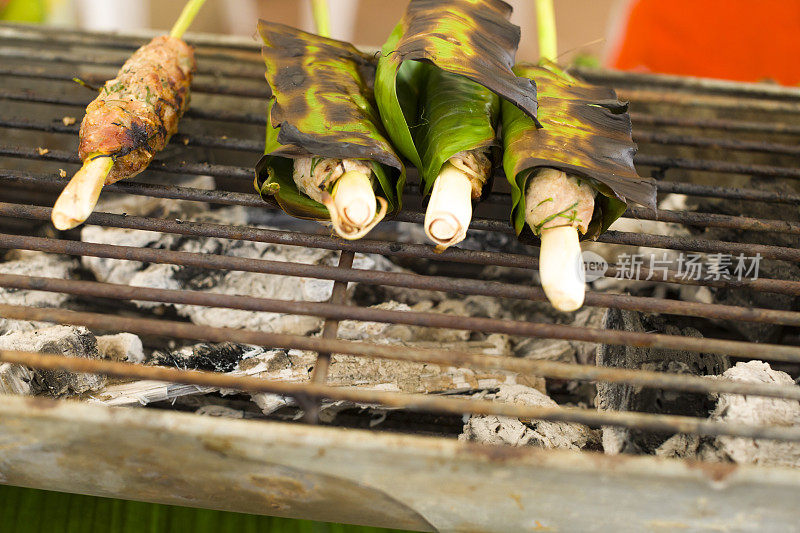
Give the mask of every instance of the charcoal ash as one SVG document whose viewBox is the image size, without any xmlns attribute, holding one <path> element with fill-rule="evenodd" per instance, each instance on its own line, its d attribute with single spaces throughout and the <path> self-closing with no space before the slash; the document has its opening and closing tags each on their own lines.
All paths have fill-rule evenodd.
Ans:
<svg viewBox="0 0 800 533">
<path fill-rule="evenodd" d="M 695 205 L 698 211 L 716 213 L 734 216 L 745 216 L 771 220 L 781 220 L 789 222 L 800 222 L 800 207 L 775 202 L 755 202 L 732 199 L 698 198 Z M 793 311 L 800 309 L 800 297 L 752 290 L 745 288 L 722 288 L 711 288 L 714 303 L 737 306 Z M 796 234 L 780 232 L 747 231 L 713 227 L 704 227 L 699 233 L 699 237 L 725 241 L 795 248 L 800 244 L 800 240 Z M 751 342 L 780 342 L 785 326 L 761 322 L 731 321 L 720 321 L 729 329 L 736 332 Z M 796 281 L 800 281 L 800 264 L 786 261 L 762 260 L 759 265 L 758 277 Z M 797 185 L 781 180 L 753 181 L 751 187 L 762 190 L 796 195 L 798 191 Z M 728 275 L 735 279 L 733 263 L 728 270 Z"/>
<path fill-rule="evenodd" d="M 99 336 L 96 338 L 98 350 L 104 358 L 112 360 L 133 363 L 143 363 L 146 358 L 143 345 L 141 339 L 136 335 L 129 333 L 119 333 L 119 334 Z"/>
<path fill-rule="evenodd" d="M 203 343 L 185 347 L 170 352 L 154 352 L 150 361 L 151 364 L 169 367 L 174 367 L 185 370 L 198 370 L 227 373 L 237 369 L 242 359 L 260 351 L 258 348 L 248 345 L 227 342 L 216 344 L 209 344 Z"/>
<path fill-rule="evenodd" d="M 19 250 L 15 250 L 7 254 L 5 262 L 0 262 L 0 273 L 24 276 L 32 276 L 62 279 L 67 279 L 73 276 L 78 266 L 78 262 L 74 259 L 59 255 Z M 0 303 L 10 305 L 39 308 L 56 308 L 63 307 L 70 299 L 69 295 L 60 293 L 4 288 L 0 287 Z M 0 317 L 0 334 L 18 331 L 29 331 L 48 326 L 46 323 L 7 319 Z"/>
<path fill-rule="evenodd" d="M 800 443 L 726 436 L 710 437 L 679 434 L 670 438 L 654 451 L 656 455 L 664 457 L 698 459 L 708 461 L 777 466 L 800 467 Z M 709 417 L 713 421 L 758 426 L 800 426 L 800 402 L 796 400 L 727 394 L 718 394 L 714 408 Z M 784 372 L 772 369 L 769 364 L 761 361 L 738 362 L 718 377 L 722 379 L 747 383 L 765 383 L 779 385 L 796 385 L 794 380 Z"/>
<path fill-rule="evenodd" d="M 219 294 L 242 295 L 264 298 L 320 302 L 329 300 L 333 285 L 333 281 L 235 271 L 216 271 L 176 265 L 154 264 L 90 257 L 83 257 L 83 264 L 100 281 L 163 289 L 190 290 Z M 221 255 L 245 258 L 334 266 L 338 265 L 339 253 L 335 251 L 237 240 L 192 237 L 105 227 L 87 226 L 82 231 L 82 240 L 90 242 Z M 320 331 L 323 321 L 317 317 L 171 304 L 138 301 L 136 305 L 143 309 L 174 308 L 179 316 L 186 317 L 196 324 L 305 335 Z M 99 209 L 126 213 L 232 225 L 253 225 L 252 218 L 265 220 L 262 210 L 233 207 L 210 211 L 197 208 L 198 203 L 154 200 L 140 204 L 130 202 L 107 207 L 103 205 Z M 400 270 L 382 256 L 357 254 L 353 267 L 374 270 Z M 190 204 L 193 210 L 184 210 L 185 204 Z"/>
<path fill-rule="evenodd" d="M 551 449 L 555 448 L 572 450 L 595 449 L 599 447 L 599 433 L 583 425 L 574 423 L 528 420 L 492 415 L 471 415 L 465 422 L 462 432 L 458 438 L 462 441 L 470 441 L 496 445 L 527 446 L 534 446 Z M 502 385 L 494 392 L 477 394 L 472 397 L 478 399 L 532 406 L 549 407 L 558 407 L 557 403 L 541 391 L 522 385 Z"/>
<path fill-rule="evenodd" d="M 602 344 L 597 351 L 597 365 L 603 366 L 681 374 L 708 376 L 720 374 L 730 367 L 730 361 L 726 356 L 668 349 Z M 597 406 L 599 410 L 637 412 L 707 417 L 714 405 L 706 395 L 602 382 L 597 385 Z M 608 309 L 604 326 L 608 329 L 638 332 L 648 332 L 702 338 L 702 334 L 682 320 L 624 310 Z M 603 431 L 603 447 L 606 454 L 633 453 L 652 453 L 668 438 L 660 434 L 617 427 L 605 427 Z"/>
<path fill-rule="evenodd" d="M 61 326 L 51 327 L 29 331 L 16 331 L 0 336 L 0 350 L 16 350 L 95 359 L 101 358 L 94 335 L 85 327 Z M 6 389 L 0 392 L 9 392 L 18 391 L 24 394 L 43 395 L 58 397 L 83 394 L 101 389 L 106 383 L 106 377 L 90 374 L 75 373 L 62 370 L 43 370 L 35 369 L 24 372 L 10 368 L 16 365 L 3 365 L 5 372 L 0 379 L 0 383 L 5 383 Z"/>
</svg>

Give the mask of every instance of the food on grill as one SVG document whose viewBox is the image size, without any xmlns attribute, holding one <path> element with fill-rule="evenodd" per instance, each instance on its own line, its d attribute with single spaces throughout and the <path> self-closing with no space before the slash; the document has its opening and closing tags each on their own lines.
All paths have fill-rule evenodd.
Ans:
<svg viewBox="0 0 800 533">
<path fill-rule="evenodd" d="M 330 221 L 337 234 L 346 239 L 362 238 L 387 214 L 400 210 L 402 190 L 405 182 L 405 167 L 388 140 L 375 107 L 372 86 L 375 73 L 374 56 L 357 51 L 351 44 L 304 32 L 281 24 L 259 21 L 259 32 L 264 42 L 262 53 L 266 64 L 266 78 L 271 90 L 268 114 L 265 154 L 256 167 L 256 188 L 265 200 L 274 199 L 283 210 L 295 217 Z"/>
<path fill-rule="evenodd" d="M 520 36 L 520 29 L 509 22 L 511 6 L 500 0 L 477 2 L 466 0 L 412 0 L 405 14 L 383 47 L 378 66 L 375 93 L 383 122 L 398 150 L 420 170 L 423 196 L 431 195 L 425 219 L 425 231 L 440 251 L 464 239 L 472 214 L 472 202 L 486 193 L 494 159 L 499 152 L 495 132 L 499 110 L 498 94 L 517 105 L 523 113 L 536 120 L 536 89 L 533 81 L 515 76 L 512 67 Z"/>
<path fill-rule="evenodd" d="M 525 237 L 528 231 L 541 241 L 539 269 L 543 288 L 554 307 L 564 311 L 575 310 L 583 304 L 584 292 L 579 234 L 586 238 L 595 238 L 625 211 L 628 200 L 655 208 L 656 189 L 652 179 L 638 176 L 632 163 L 636 147 L 631 138 L 631 125 L 626 103 L 619 102 L 613 89 L 590 85 L 562 71 L 553 63 L 543 61 L 540 66 L 522 65 L 515 67 L 516 74 L 537 80 L 540 127 L 508 101 L 502 103 L 503 141 L 504 149 L 503 166 L 512 190 L 512 223 L 517 234 Z"/>
<path fill-rule="evenodd" d="M 85 221 L 92 212 L 104 185 L 135 176 L 145 170 L 157 153 L 163 149 L 177 129 L 179 120 L 188 106 L 190 85 L 196 67 L 193 49 L 180 38 L 205 0 L 190 0 L 169 35 L 159 36 L 140 48 L 127 60 L 114 79 L 106 82 L 99 95 L 87 108 L 80 130 L 79 155 L 84 164 L 62 192 L 52 210 L 52 220 L 57 229 L 64 230 L 73 228 Z"/>
</svg>

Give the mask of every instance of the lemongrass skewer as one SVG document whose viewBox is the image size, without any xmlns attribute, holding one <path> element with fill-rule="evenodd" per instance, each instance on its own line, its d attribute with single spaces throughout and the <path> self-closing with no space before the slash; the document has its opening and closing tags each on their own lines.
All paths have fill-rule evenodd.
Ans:
<svg viewBox="0 0 800 533">
<path fill-rule="evenodd" d="M 578 234 L 586 232 L 594 209 L 594 190 L 590 185 L 553 168 L 541 168 L 530 180 L 526 194 L 526 221 L 534 233 L 540 237 L 539 271 L 542 286 L 548 299 L 557 310 L 568 312 L 580 308 L 584 301 L 585 285 Z"/>
<path fill-rule="evenodd" d="M 84 222 L 93 211 L 106 180 L 114 164 L 113 158 L 105 154 L 91 154 L 84 162 L 83 166 L 73 177 L 59 196 L 54 206 L 51 214 L 52 222 L 57 229 L 63 231 L 74 228 Z"/>
<path fill-rule="evenodd" d="M 437 245 L 436 250 L 441 251 L 464 240 L 472 217 L 472 184 L 469 176 L 451 163 L 446 162 L 434 183 L 424 221 L 424 228 L 427 236 Z"/>
<path fill-rule="evenodd" d="M 322 202 L 328 209 L 334 229 L 343 239 L 354 240 L 363 237 L 385 217 L 388 207 L 387 201 L 383 198 L 375 195 L 370 178 L 366 173 L 355 170 L 351 170 L 344 173 L 336 182 L 330 194 L 325 191 L 322 195 Z M 380 210 L 376 210 L 376 203 L 380 204 Z"/>
<path fill-rule="evenodd" d="M 81 168 L 73 177 L 62 192 L 54 205 L 51 215 L 52 222 L 56 228 L 63 231 L 74 228 L 84 222 L 92 212 L 96 205 L 105 182 L 114 165 L 114 158 L 112 154 L 92 153 L 85 159 Z M 170 32 L 171 37 L 180 39 L 191 24 L 206 0 L 189 0 Z"/>
</svg>

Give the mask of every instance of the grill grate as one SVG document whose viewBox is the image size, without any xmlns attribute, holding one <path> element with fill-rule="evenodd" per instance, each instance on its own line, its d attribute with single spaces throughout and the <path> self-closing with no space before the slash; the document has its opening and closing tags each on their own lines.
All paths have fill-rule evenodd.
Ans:
<svg viewBox="0 0 800 533">
<path fill-rule="evenodd" d="M 626 384 L 686 392 L 746 394 L 800 400 L 797 387 L 709 380 L 694 376 L 520 359 L 439 349 L 408 348 L 336 339 L 339 321 L 346 319 L 608 344 L 675 349 L 800 365 L 800 312 L 588 291 L 586 306 L 787 326 L 781 343 L 754 343 L 735 338 L 697 338 L 546 323 L 343 306 L 347 282 L 501 298 L 546 301 L 540 287 L 470 278 L 466 272 L 469 265 L 510 267 L 530 272 L 538 267 L 534 248 L 518 254 L 494 248 L 479 250 L 452 248 L 438 255 L 430 245 L 373 238 L 346 243 L 322 231 L 277 230 L 104 213 L 93 213 L 87 224 L 199 237 L 213 237 L 342 251 L 337 267 L 83 242 L 73 233 L 46 236 L 50 203 L 65 182 L 57 177 L 61 167 L 71 174 L 79 163 L 76 152 L 78 124 L 62 125 L 62 116 L 80 116 L 93 95 L 72 82 L 76 75 L 90 84 L 107 80 L 141 40 L 128 37 L 0 25 L 0 52 L 3 80 L 0 90 L 0 184 L 5 192 L 0 207 L 0 248 L 292 276 L 333 281 L 332 296 L 327 304 L 125 286 L 107 283 L 0 274 L 0 287 L 96 297 L 307 315 L 325 319 L 320 338 L 200 326 L 180 321 L 0 305 L 1 317 L 45 321 L 190 340 L 241 343 L 316 351 L 319 355 L 310 382 L 290 384 L 215 374 L 14 352 L 0 352 L 0 360 L 36 366 L 281 394 L 297 398 L 310 422 L 318 422 L 317 401 L 324 398 L 451 414 L 492 414 L 664 432 L 739 436 L 800 441 L 800 428 L 738 425 L 689 417 L 570 408 L 544 408 L 428 395 L 391 393 L 325 385 L 331 353 L 431 363 L 475 369 L 503 370 L 558 379 Z M 799 177 L 797 138 L 800 134 L 800 90 L 653 76 L 583 72 L 592 82 L 614 84 L 623 99 L 631 99 L 635 138 L 641 145 L 636 167 L 657 177 L 659 194 L 676 193 L 698 197 L 786 204 L 788 210 L 800 206 L 800 194 L 746 188 L 780 179 L 794 185 Z M 193 88 L 193 104 L 165 156 L 151 166 L 148 175 L 195 175 L 217 177 L 218 190 L 126 181 L 105 188 L 109 192 L 221 205 L 270 208 L 251 191 L 252 167 L 262 149 L 263 101 L 266 92 L 258 47 L 197 38 L 200 73 Z M 600 243 L 693 252 L 759 255 L 768 261 L 800 262 L 800 247 L 610 230 L 598 239 Z M 630 206 L 625 217 L 695 227 L 716 227 L 771 236 L 800 234 L 800 221 L 703 212 L 653 210 Z M 800 296 L 800 282 L 792 279 L 691 280 L 669 270 L 662 281 L 649 280 L 654 273 L 643 267 L 630 285 L 646 281 L 666 286 L 690 285 Z M 354 253 L 372 253 L 403 259 L 426 259 L 454 275 L 373 271 L 353 268 Z M 513 232 L 507 221 L 508 187 L 501 178 L 473 221 L 472 229 L 506 235 Z M 396 220 L 417 225 L 424 217 L 414 191 L 406 193 L 408 208 Z M 621 270 L 613 264 L 604 276 L 615 277 Z"/>
</svg>

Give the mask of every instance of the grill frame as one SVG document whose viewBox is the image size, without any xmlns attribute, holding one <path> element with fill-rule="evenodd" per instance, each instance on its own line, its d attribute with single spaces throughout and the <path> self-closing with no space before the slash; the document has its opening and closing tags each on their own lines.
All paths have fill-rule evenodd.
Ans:
<svg viewBox="0 0 800 533">
<path fill-rule="evenodd" d="M 383 497 L 404 505 L 393 507 L 397 519 L 418 530 L 507 530 L 512 525 L 574 527 L 603 508 L 584 503 L 584 512 L 566 506 L 547 509 L 533 497 L 555 484 L 566 499 L 571 484 L 553 481 L 567 471 L 574 477 L 597 483 L 597 477 L 615 478 L 604 494 L 606 503 L 633 499 L 635 478 L 649 478 L 648 483 L 664 487 L 681 524 L 741 524 L 740 508 L 744 487 L 756 487 L 765 505 L 751 513 L 753 525 L 765 508 L 778 510 L 775 525 L 792 523 L 792 507 L 787 506 L 782 489 L 800 486 L 800 473 L 780 469 L 667 461 L 650 457 L 607 457 L 590 452 L 568 453 L 486 447 L 430 438 L 390 436 L 342 429 L 288 426 L 280 423 L 222 421 L 211 430 L 215 437 L 229 442 L 239 441 L 254 423 L 274 437 L 251 436 L 221 452 L 191 428 L 199 417 L 150 411 L 120 414 L 116 410 L 55 400 L 4 398 L 0 401 L 0 420 L 16 423 L 0 430 L 0 443 L 21 441 L 0 453 L 0 482 L 104 495 L 338 521 L 347 518 L 349 509 L 323 498 L 316 515 L 300 504 L 323 496 L 333 483 L 349 480 L 365 488 L 379 502 Z M 305 407 L 307 422 L 318 422 L 317 401 L 337 394 L 324 385 L 331 353 L 348 353 L 347 341 L 336 341 L 336 331 L 340 318 L 401 322 L 395 312 L 340 308 L 348 281 L 544 301 L 540 288 L 521 289 L 506 283 L 485 283 L 485 289 L 472 280 L 366 271 L 351 268 L 355 252 L 424 258 L 458 264 L 499 264 L 524 269 L 538 268 L 535 256 L 490 251 L 450 250 L 436 255 L 428 245 L 367 240 L 349 243 L 323 235 L 95 213 L 88 223 L 179 234 L 211 236 L 340 250 L 339 266 L 296 269 L 297 265 L 266 265 L 267 261 L 171 252 L 175 265 L 179 254 L 189 265 L 317 277 L 334 281 L 331 299 L 327 304 L 294 303 L 294 312 L 326 318 L 321 337 L 304 345 L 319 352 L 311 383 L 278 389 L 293 396 Z M 225 476 L 224 471 L 195 472 L 183 479 L 195 488 L 225 478 L 219 492 L 235 495 L 230 503 L 146 491 L 143 480 L 123 458 L 150 453 L 146 464 L 155 470 L 163 455 L 143 442 L 119 443 L 119 450 L 107 450 L 80 434 L 134 427 L 153 440 L 169 426 L 170 437 L 179 446 L 194 450 L 198 441 L 241 466 L 249 457 L 244 440 L 252 445 L 296 441 L 298 457 L 315 449 L 319 456 L 330 450 L 347 455 L 366 448 L 382 449 L 386 461 L 361 456 L 353 473 L 318 462 L 305 471 L 292 460 L 256 452 L 260 468 L 274 468 L 276 462 L 292 472 L 287 477 L 296 481 L 313 472 L 336 471 L 333 478 L 317 477 L 305 487 L 311 496 L 294 494 L 299 501 L 288 509 L 254 507 L 245 494 L 258 493 L 267 504 L 282 500 L 264 487 L 253 489 Z M 659 431 L 739 435 L 800 441 L 800 430 L 779 427 L 716 427 L 707 421 L 635 413 L 594 413 L 588 410 L 514 409 L 513 406 L 441 398 L 396 398 L 402 408 L 435 412 L 490 412 L 546 420 L 577 421 Z M 666 374 L 542 362 L 528 364 L 505 358 L 418 350 L 408 357 L 471 368 L 512 369 L 546 377 L 635 384 L 681 391 L 709 391 L 796 397 L 788 390 L 685 378 Z M 505 332 L 597 342 L 597 340 L 752 355 L 771 361 L 800 362 L 800 347 L 737 342 L 722 339 L 687 339 L 506 320 L 479 320 L 403 312 L 410 324 L 438 318 L 439 327 L 458 328 L 459 322 L 472 324 L 471 329 L 493 326 Z M 749 105 L 766 112 L 800 113 L 800 90 L 671 77 L 580 72 L 592 81 L 606 80 L 621 84 L 621 95 L 642 102 L 674 89 L 668 100 L 681 105 L 731 107 L 726 98 L 771 98 Z M 136 488 L 114 488 L 100 481 L 96 488 L 65 485 L 65 479 L 85 473 L 77 463 L 62 467 L 56 475 L 38 471 L 34 475 L 13 464 L 26 454 L 62 453 L 68 447 L 46 444 L 52 434 L 45 421 L 63 429 L 72 448 L 84 458 L 122 459 L 123 475 Z M 587 293 L 587 305 L 657 311 L 699 317 L 800 325 L 800 312 L 688 303 L 661 299 Z M 777 246 L 609 231 L 598 240 L 609 244 L 637 245 L 676 250 L 760 254 L 769 259 L 800 262 L 800 250 Z M 390 480 L 405 475 L 400 464 L 427 470 L 426 461 L 435 461 L 437 472 L 447 472 L 462 484 L 502 482 L 505 500 L 516 502 L 516 509 L 509 510 L 508 501 L 489 511 L 486 505 L 476 513 L 474 501 L 486 501 L 486 488 L 462 491 L 452 486 L 422 491 L 424 499 L 413 497 L 412 490 L 399 491 Z M 677 169 L 800 179 L 800 170 L 782 166 L 639 154 L 637 166 L 652 168 L 655 176 Z M 710 225 L 749 231 L 800 233 L 800 223 L 706 213 L 655 211 L 634 206 L 625 216 L 693 225 L 710 221 Z M 154 262 L 166 259 L 153 251 L 41 238 L 0 235 L 0 246 Z M 110 192 L 198 201 L 222 205 L 266 206 L 256 195 L 123 181 L 106 189 Z M 0 25 L 0 41 L 45 41 L 91 46 L 106 41 L 121 59 L 142 36 L 59 32 L 58 36 L 43 28 Z M 712 137 L 645 134 L 640 138 L 650 143 L 797 156 L 797 148 L 785 143 L 716 140 Z M 659 192 L 799 204 L 800 195 L 660 181 Z M 100 282 L 62 282 L 0 275 L 0 286 L 66 292 L 71 294 L 118 295 Z M 231 165 L 189 162 L 155 164 L 151 168 L 169 174 L 206 174 L 224 179 L 252 180 L 252 169 Z M 264 91 L 256 87 L 243 87 L 258 69 L 258 62 L 238 74 L 228 69 L 215 74 L 242 77 L 242 86 L 204 79 L 194 86 L 197 92 L 253 99 L 262 98 Z M 12 309 L 0 304 L 0 311 L 7 317 L 112 327 L 98 316 L 48 309 Z M 172 143 L 197 148 L 218 148 L 242 153 L 258 153 L 260 141 L 179 134 Z M 214 36 L 192 36 L 189 41 L 210 48 L 200 56 L 215 57 L 219 54 L 238 57 L 258 54 L 252 42 Z M 800 294 L 800 281 L 760 279 L 750 282 L 700 282 L 711 287 L 745 288 L 794 296 Z M 56 148 L 43 155 L 32 147 L 0 146 L 0 157 L 74 164 L 79 162 L 74 153 Z M 0 170 L 0 183 L 56 190 L 64 183 L 53 175 L 8 169 Z M 35 92 L 0 90 L 0 101 L 83 107 L 90 98 L 50 97 Z M 186 119 L 264 125 L 264 115 L 191 108 Z M 78 126 L 0 118 L 0 128 L 73 136 Z M 30 365 L 91 369 L 92 361 L 47 360 L 32 354 L 0 352 L 0 360 L 26 361 Z M 757 121 L 672 120 L 672 125 L 760 132 Z M 708 516 L 693 516 L 678 504 L 688 502 L 686 494 L 706 494 L 709 488 L 720 509 Z M 49 209 L 0 202 L 0 215 L 20 220 L 49 220 Z M 74 50 L 49 58 L 49 62 L 99 69 L 84 78 L 99 81 L 111 63 L 74 59 Z M 642 524 L 665 522 L 665 511 L 651 505 L 630 505 L 633 516 Z M 66 76 L 36 67 L 0 70 L 15 77 L 24 72 L 29 80 L 69 80 Z M 510 233 L 509 223 L 496 218 L 475 218 L 472 228 L 487 231 Z M 248 337 L 276 347 L 300 346 L 300 340 L 265 334 Z M 638 120 L 651 126 L 668 125 L 670 118 L 632 113 L 635 128 Z M 370 403 L 393 405 L 389 394 L 366 394 L 348 397 Z M 240 302 L 255 309 L 279 309 L 280 302 L 252 298 Z M 392 357 L 391 352 L 364 344 L 355 353 L 372 357 Z M 231 338 L 248 335 L 216 332 L 185 337 L 195 339 Z M 769 132 L 800 136 L 800 127 L 780 125 Z M 397 219 L 418 224 L 420 210 L 412 208 Z M 502 187 L 490 196 L 488 203 L 501 203 L 508 198 Z M 366 514 L 363 521 L 373 525 L 400 525 Z M 188 381 L 198 376 L 170 374 L 169 379 Z M 669 283 L 694 284 L 677 278 L 673 271 Z M 446 508 L 445 500 L 456 506 L 459 516 Z M 134 369 L 118 369 L 119 375 L 134 375 Z M 213 297 L 201 298 L 203 305 L 214 305 Z M 542 515 L 532 523 L 530 509 Z M 14 57 L 1 47 L 0 57 Z M 353 439 L 363 439 L 364 446 L 356 446 Z M 67 411 L 77 413 L 58 421 Z M 202 74 L 208 78 L 216 73 L 209 71 Z"/>
</svg>

